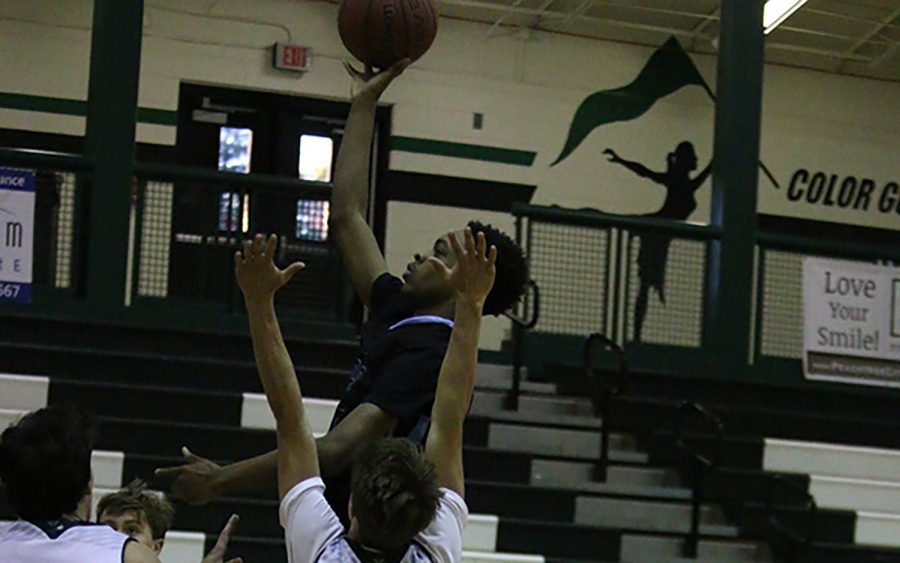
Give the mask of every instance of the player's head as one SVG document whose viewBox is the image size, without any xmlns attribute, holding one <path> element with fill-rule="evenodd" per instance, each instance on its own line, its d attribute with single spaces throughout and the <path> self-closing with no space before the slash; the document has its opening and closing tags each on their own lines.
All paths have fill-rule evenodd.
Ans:
<svg viewBox="0 0 900 563">
<path fill-rule="evenodd" d="M 93 418 L 72 409 L 48 407 L 29 414 L 5 430 L 0 437 L 0 479 L 5 483 L 9 502 L 20 518 L 33 521 L 59 519 L 65 516 L 74 516 L 82 520 L 89 518 L 92 483 L 91 468 L 91 455 L 96 435 Z"/>
<path fill-rule="evenodd" d="M 136 479 L 119 491 L 105 495 L 99 502 L 97 509 L 97 521 L 129 536 L 148 547 L 158 554 L 163 548 L 165 536 L 172 524 L 174 516 L 174 509 L 171 503 L 162 496 L 148 491 L 144 481 Z"/>
<path fill-rule="evenodd" d="M 496 277 L 493 287 L 486 299 L 483 311 L 485 315 L 499 315 L 518 302 L 524 292 L 527 281 L 527 267 L 522 250 L 510 237 L 495 227 L 471 220 L 468 225 L 476 237 L 478 233 L 484 233 L 488 249 L 492 245 L 497 248 Z M 405 283 L 403 291 L 413 296 L 417 306 L 432 306 L 451 300 L 454 294 L 444 280 L 427 262 L 428 257 L 436 258 L 452 269 L 456 263 L 456 257 L 449 242 L 448 235 L 444 235 L 435 241 L 430 253 L 414 255 L 414 261 L 409 263 L 403 276 Z M 457 236 L 461 242 L 465 240 L 463 231 L 458 231 Z"/>
<path fill-rule="evenodd" d="M 688 141 L 683 141 L 677 145 L 675 151 L 669 154 L 667 159 L 670 170 L 679 170 L 685 172 L 694 171 L 697 167 L 698 161 L 694 147 L 692 143 Z"/>
<path fill-rule="evenodd" d="M 354 466 L 349 511 L 352 523 L 355 527 L 360 541 L 367 546 L 384 550 L 397 548 L 406 544 L 430 523 L 435 514 L 441 495 L 437 482 L 434 467 L 426 458 L 418 446 L 406 439 L 390 438 L 381 440 L 371 447 Z"/>
</svg>

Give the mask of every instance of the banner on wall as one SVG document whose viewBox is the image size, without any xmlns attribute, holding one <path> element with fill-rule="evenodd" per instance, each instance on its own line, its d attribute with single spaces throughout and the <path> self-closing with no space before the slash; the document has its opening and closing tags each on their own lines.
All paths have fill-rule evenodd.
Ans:
<svg viewBox="0 0 900 563">
<path fill-rule="evenodd" d="M 0 302 L 30 303 L 31 297 L 34 213 L 35 209 L 35 175 L 34 171 L 0 168 Z"/>
<path fill-rule="evenodd" d="M 808 379 L 820 379 L 862 384 L 900 387 L 900 269 L 850 262 L 808 258 L 804 260 L 803 279 L 804 319 L 804 371 Z"/>
</svg>

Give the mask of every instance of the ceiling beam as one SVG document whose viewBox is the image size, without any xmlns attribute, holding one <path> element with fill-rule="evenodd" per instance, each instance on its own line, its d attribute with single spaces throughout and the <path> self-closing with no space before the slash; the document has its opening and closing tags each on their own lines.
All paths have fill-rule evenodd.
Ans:
<svg viewBox="0 0 900 563">
<path fill-rule="evenodd" d="M 694 48 L 699 39 L 703 38 L 703 32 L 715 22 L 718 20 L 719 6 L 717 5 L 714 9 L 707 13 L 690 31 L 696 35 L 691 41 L 689 48 Z"/>
<path fill-rule="evenodd" d="M 593 4 L 594 0 L 582 0 L 582 1 L 576 8 L 576 9 L 569 13 L 563 22 L 564 25 L 567 26 L 576 18 L 581 15 L 589 9 Z"/>
<path fill-rule="evenodd" d="M 502 13 L 498 18 L 492 25 L 489 29 L 487 33 L 488 36 L 492 36 L 500 26 L 501 26 L 507 15 L 507 13 Z M 513 0 L 512 4 L 507 7 L 511 8 L 517 8 L 522 4 L 524 0 Z M 499 4 L 495 8 L 505 11 L 506 6 Z"/>
<path fill-rule="evenodd" d="M 857 52 L 860 48 L 878 35 L 883 30 L 887 27 L 892 25 L 895 20 L 900 16 L 900 2 L 897 2 L 892 13 L 880 21 L 868 32 L 860 39 L 851 46 L 848 50 L 844 52 L 841 58 L 844 58 Z"/>
</svg>

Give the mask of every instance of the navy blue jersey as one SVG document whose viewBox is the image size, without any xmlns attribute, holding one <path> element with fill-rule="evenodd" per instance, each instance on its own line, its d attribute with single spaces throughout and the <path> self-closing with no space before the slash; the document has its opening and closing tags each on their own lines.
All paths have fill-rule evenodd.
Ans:
<svg viewBox="0 0 900 563">
<path fill-rule="evenodd" d="M 448 346 L 452 325 L 451 321 L 436 317 L 415 317 L 412 303 L 402 291 L 403 281 L 385 272 L 372 285 L 369 320 L 362 330 L 360 351 L 351 372 L 348 384 L 340 400 L 331 424 L 331 430 L 354 409 L 362 403 L 372 403 L 398 418 L 391 437 L 404 437 L 423 445 L 427 434 L 440 369 Z M 326 480 L 326 497 L 343 523 L 347 525 L 347 503 L 349 499 L 350 469 L 339 476 Z"/>
</svg>

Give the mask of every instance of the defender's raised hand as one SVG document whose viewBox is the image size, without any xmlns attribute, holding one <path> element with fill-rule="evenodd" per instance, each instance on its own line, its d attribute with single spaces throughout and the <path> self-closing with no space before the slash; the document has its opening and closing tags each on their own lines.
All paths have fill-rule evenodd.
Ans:
<svg viewBox="0 0 900 563">
<path fill-rule="evenodd" d="M 251 240 L 244 241 L 243 250 L 235 253 L 235 271 L 238 283 L 244 295 L 245 301 L 259 301 L 271 298 L 276 291 L 288 283 L 296 273 L 306 266 L 301 262 L 294 262 L 283 270 L 278 268 L 274 263 L 273 257 L 277 246 L 278 239 L 276 235 L 270 235 L 267 241 L 260 233 Z"/>
<path fill-rule="evenodd" d="M 429 263 L 448 280 L 449 285 L 456 291 L 457 299 L 469 301 L 477 305 L 481 308 L 494 283 L 496 272 L 497 249 L 493 245 L 487 250 L 486 239 L 483 233 L 478 233 L 477 237 L 473 236 L 472 229 L 467 227 L 465 231 L 465 247 L 460 243 L 456 234 L 452 232 L 447 236 L 458 261 L 452 270 L 448 269 L 444 263 L 433 257 L 428 259 Z"/>
</svg>

